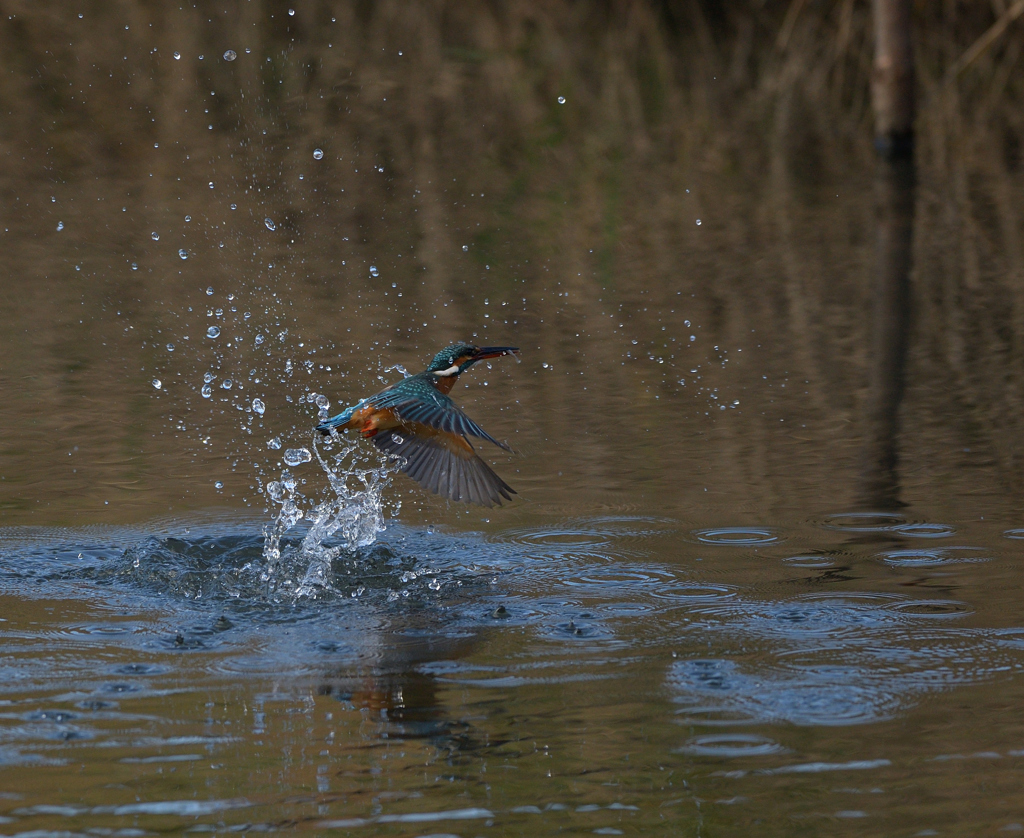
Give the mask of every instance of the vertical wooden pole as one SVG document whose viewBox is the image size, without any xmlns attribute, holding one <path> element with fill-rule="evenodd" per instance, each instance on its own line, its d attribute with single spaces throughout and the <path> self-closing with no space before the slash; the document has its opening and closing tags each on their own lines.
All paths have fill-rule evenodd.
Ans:
<svg viewBox="0 0 1024 838">
<path fill-rule="evenodd" d="M 875 137 L 877 150 L 885 157 L 910 157 L 913 153 L 913 130 L 915 115 L 915 81 L 913 49 L 911 35 L 911 0 L 873 0 L 875 50 L 872 78 L 872 98 L 875 116 Z"/>
</svg>

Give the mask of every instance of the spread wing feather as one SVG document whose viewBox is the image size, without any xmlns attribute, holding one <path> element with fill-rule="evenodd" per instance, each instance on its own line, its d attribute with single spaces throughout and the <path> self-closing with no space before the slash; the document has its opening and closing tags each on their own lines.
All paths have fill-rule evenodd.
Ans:
<svg viewBox="0 0 1024 838">
<path fill-rule="evenodd" d="M 437 439 L 421 437 L 401 430 L 380 432 L 371 439 L 382 452 L 401 459 L 401 470 L 427 489 L 451 500 L 470 502 L 489 507 L 501 504 L 503 498 L 509 500 L 514 492 L 471 448 L 457 453 Z"/>
<path fill-rule="evenodd" d="M 437 391 L 431 384 L 410 378 L 382 391 L 368 400 L 374 407 L 390 409 L 402 420 L 421 423 L 441 431 L 484 439 L 506 450 L 511 450 L 507 445 L 495 439 L 457 407 L 448 396 Z"/>
</svg>

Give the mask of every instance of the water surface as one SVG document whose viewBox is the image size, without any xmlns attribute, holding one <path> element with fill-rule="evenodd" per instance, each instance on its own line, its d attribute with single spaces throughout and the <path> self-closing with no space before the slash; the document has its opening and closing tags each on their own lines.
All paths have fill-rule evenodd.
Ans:
<svg viewBox="0 0 1024 838">
<path fill-rule="evenodd" d="M 7 292 L 0 339 L 0 834 L 42 836 L 274 831 L 361 835 L 614 834 L 1011 834 L 1022 829 L 1024 611 L 1018 567 L 1024 546 L 1021 451 L 1024 382 L 1020 44 L 1004 37 L 952 81 L 944 72 L 994 21 L 989 9 L 948 10 L 917 23 L 922 107 L 913 167 L 879 166 L 866 113 L 870 27 L 866 7 L 604 5 L 216 4 L 160 10 L 130 3 L 108 8 L 6 8 L 0 28 L 1 279 Z M 458 339 L 522 347 L 522 360 L 477 365 L 453 394 L 475 420 L 515 452 L 480 451 L 518 494 L 512 503 L 487 511 L 429 497 L 364 444 L 315 443 L 317 417 L 419 369 L 443 344 Z"/>
</svg>

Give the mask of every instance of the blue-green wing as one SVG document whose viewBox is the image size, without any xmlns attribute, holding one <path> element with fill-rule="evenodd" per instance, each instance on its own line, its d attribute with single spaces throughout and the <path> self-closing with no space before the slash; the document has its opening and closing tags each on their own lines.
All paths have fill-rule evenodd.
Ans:
<svg viewBox="0 0 1024 838">
<path fill-rule="evenodd" d="M 486 440 L 505 450 L 511 450 L 507 445 L 496 440 L 458 408 L 448 396 L 438 391 L 430 382 L 414 376 L 387 388 L 369 399 L 373 406 L 393 410 L 398 417 L 407 421 L 421 423 L 440 430 L 465 436 L 472 436 Z"/>
</svg>

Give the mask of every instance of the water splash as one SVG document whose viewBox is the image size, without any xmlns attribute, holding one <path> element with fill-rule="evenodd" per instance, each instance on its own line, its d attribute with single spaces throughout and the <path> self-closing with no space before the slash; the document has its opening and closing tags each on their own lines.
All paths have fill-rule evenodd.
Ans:
<svg viewBox="0 0 1024 838">
<path fill-rule="evenodd" d="M 322 452 L 317 438 L 312 439 L 312 455 L 307 448 L 300 449 L 305 455 L 301 462 L 312 461 L 313 454 L 328 480 L 327 497 L 318 503 L 306 498 L 299 489 L 299 483 L 290 471 L 282 472 L 280 480 L 267 484 L 266 495 L 279 507 L 273 522 L 264 528 L 263 556 L 265 565 L 261 579 L 268 587 L 268 593 L 288 593 L 295 598 L 312 597 L 332 591 L 332 562 L 348 553 L 372 545 L 385 529 L 384 515 L 385 509 L 384 492 L 398 470 L 397 465 L 384 460 L 360 446 L 358 441 L 336 436 L 326 443 L 327 448 L 340 443 L 338 451 Z M 309 527 L 299 544 L 283 545 L 282 538 L 304 519 Z"/>
<path fill-rule="evenodd" d="M 307 448 L 297 448 L 295 449 L 286 449 L 284 457 L 285 463 L 290 466 L 297 466 L 312 460 L 312 454 Z"/>
<path fill-rule="evenodd" d="M 393 365 L 386 367 L 382 370 L 382 374 L 387 374 L 396 371 L 402 374 L 403 378 L 410 378 L 413 374 L 409 372 L 405 366 L 401 364 L 393 364 Z"/>
</svg>

